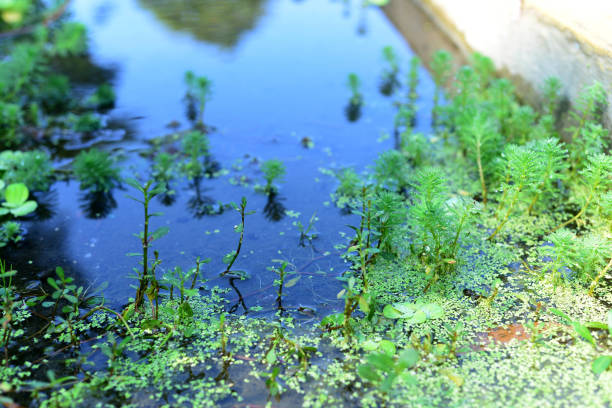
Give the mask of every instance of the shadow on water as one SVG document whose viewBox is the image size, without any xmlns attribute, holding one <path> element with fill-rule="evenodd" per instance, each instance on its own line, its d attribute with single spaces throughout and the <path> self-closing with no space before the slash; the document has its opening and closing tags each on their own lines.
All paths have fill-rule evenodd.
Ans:
<svg viewBox="0 0 612 408">
<path fill-rule="evenodd" d="M 232 48 L 236 46 L 244 34 L 254 29 L 258 21 L 264 14 L 267 0 L 177 0 L 173 1 L 161 0 L 138 0 L 143 8 L 152 11 L 159 20 L 173 30 L 190 33 L 198 40 L 218 45 L 223 48 Z"/>
</svg>

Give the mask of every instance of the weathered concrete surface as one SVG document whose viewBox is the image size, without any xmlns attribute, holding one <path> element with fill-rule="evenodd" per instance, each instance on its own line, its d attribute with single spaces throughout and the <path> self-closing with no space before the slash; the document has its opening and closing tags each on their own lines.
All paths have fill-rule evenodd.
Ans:
<svg viewBox="0 0 612 408">
<path fill-rule="evenodd" d="M 574 100 L 582 88 L 596 80 L 602 83 L 612 98 L 612 0 L 512 0 L 392 0 L 385 8 L 385 12 L 424 60 L 429 59 L 434 49 L 426 49 L 432 24 L 448 38 L 445 48 L 450 48 L 465 58 L 475 51 L 491 57 L 500 70 L 514 79 L 520 94 L 530 102 L 537 103 L 539 90 L 545 78 L 556 75 L 564 85 L 563 91 L 570 100 Z M 612 122 L 612 103 L 609 103 L 605 120 L 606 124 L 610 129 Z M 417 21 L 418 13 L 425 17 Z M 434 45 L 443 44 L 437 38 Z"/>
</svg>

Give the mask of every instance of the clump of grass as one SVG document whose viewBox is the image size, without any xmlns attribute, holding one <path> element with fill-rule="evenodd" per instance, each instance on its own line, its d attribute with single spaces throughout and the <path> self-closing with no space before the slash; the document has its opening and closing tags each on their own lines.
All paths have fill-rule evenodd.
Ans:
<svg viewBox="0 0 612 408">
<path fill-rule="evenodd" d="M 107 152 L 95 148 L 87 151 L 83 151 L 77 155 L 72 164 L 72 168 L 74 176 L 80 183 L 81 190 L 88 190 L 94 192 L 108 192 L 120 184 L 120 169 L 116 167 L 114 161 Z"/>
</svg>

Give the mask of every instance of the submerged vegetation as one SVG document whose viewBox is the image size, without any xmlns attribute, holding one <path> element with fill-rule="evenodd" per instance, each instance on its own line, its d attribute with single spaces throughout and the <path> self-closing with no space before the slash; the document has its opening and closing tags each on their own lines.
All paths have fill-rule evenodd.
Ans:
<svg viewBox="0 0 612 408">
<path fill-rule="evenodd" d="M 212 96 L 212 80 L 189 71 L 184 76 L 191 127 L 148 141 L 149 148 L 131 166 L 118 167 L 116 151 L 87 143 L 92 133 L 108 131 L 105 111 L 115 106 L 115 92 L 105 80 L 78 97 L 70 79 L 50 62 L 87 53 L 87 34 L 83 25 L 61 21 L 27 35 L 5 49 L 0 66 L 0 141 L 5 149 L 0 155 L 0 247 L 12 250 L 28 240 L 26 220 L 43 216 L 45 194 L 57 180 L 76 180 L 88 199 L 113 203 L 112 190 L 125 189 L 138 206 L 138 218 L 130 218 L 139 248 L 133 254 L 133 296 L 112 307 L 104 298 L 101 287 L 95 289 L 51 264 L 33 285 L 10 265 L 10 252 L 0 264 L 0 403 L 6 406 L 222 406 L 248 405 L 324 407 L 365 406 L 605 406 L 612 404 L 612 297 L 610 292 L 612 263 L 612 160 L 609 134 L 601 119 L 607 96 L 598 82 L 586 87 L 564 123 L 559 107 L 563 86 L 555 77 L 544 80 L 542 109 L 522 104 L 509 80 L 497 77 L 492 60 L 476 53 L 468 65 L 455 70 L 450 52 L 436 51 L 431 61 L 434 86 L 431 134 L 416 133 L 419 107 L 420 60 L 414 56 L 405 66 L 391 46 L 383 49 L 384 65 L 379 91 L 393 100 L 395 144 L 363 172 L 350 168 L 321 171 L 338 179 L 332 198 L 351 226 L 332 251 L 319 252 L 318 212 L 306 218 L 282 205 L 279 184 L 289 174 L 282 160 L 246 156 L 264 180 L 263 186 L 241 178 L 234 187 L 266 193 L 264 215 L 274 222 L 287 215 L 300 239 L 291 244 L 313 254 L 313 261 L 300 268 L 278 248 L 278 259 L 263 260 L 275 279 L 267 288 L 260 279 L 258 292 L 272 291 L 268 304 L 248 307 L 236 283 L 257 277 L 243 262 L 255 232 L 245 196 L 239 203 L 218 203 L 205 195 L 206 183 L 229 172 L 214 161 L 215 129 L 204 123 L 204 111 Z M 172 257 L 168 236 L 175 226 L 153 207 L 172 204 L 181 187 L 192 195 L 187 202 L 194 217 L 217 215 L 228 209 L 235 234 L 225 253 L 189 253 L 189 268 L 163 261 Z M 333 312 L 323 314 L 289 301 L 294 290 L 318 273 L 326 286 L 338 286 L 337 301 L 326 299 Z M 37 2 L 0 2 L 1 29 L 14 28 L 42 15 Z M 348 74 L 350 98 L 345 112 L 350 120 L 359 119 L 366 92 L 356 74 Z M 344 267 L 331 278 L 325 271 L 305 272 L 315 259 L 339 256 Z M 62 141 L 57 134 L 67 134 L 83 143 L 62 163 L 51 153 Z M 40 143 L 29 137 L 35 127 Z M 196 231 L 194 237 L 216 232 Z M 96 219 L 107 213 L 95 209 Z"/>
</svg>

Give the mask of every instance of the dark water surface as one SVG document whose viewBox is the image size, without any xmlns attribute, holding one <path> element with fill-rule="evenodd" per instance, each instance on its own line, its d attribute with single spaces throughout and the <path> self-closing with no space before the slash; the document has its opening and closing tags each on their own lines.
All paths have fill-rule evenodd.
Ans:
<svg viewBox="0 0 612 408">
<path fill-rule="evenodd" d="M 353 167 L 362 172 L 380 152 L 393 147 L 393 139 L 380 136 L 391 131 L 394 112 L 391 99 L 377 93 L 383 63 L 380 49 L 387 45 L 393 46 L 406 69 L 412 52 L 378 8 L 361 8 L 361 1 L 335 2 L 327 0 L 237 0 L 233 1 L 203 0 L 75 0 L 72 5 L 73 18 L 88 25 L 92 57 L 95 64 L 112 70 L 118 105 L 110 114 L 110 120 L 129 130 L 103 133 L 89 142 L 75 141 L 67 147 L 71 157 L 81 148 L 96 146 L 118 154 L 124 177 L 136 173 L 148 178 L 147 161 L 137 153 L 148 146 L 146 140 L 169 133 L 168 122 L 179 121 L 183 130 L 190 126 L 185 116 L 183 76 L 187 69 L 214 81 L 214 95 L 205 112 L 205 122 L 217 130 L 210 134 L 211 152 L 227 172 L 214 180 L 204 179 L 198 187 L 186 182 L 176 186 L 178 200 L 168 207 L 156 201 L 153 208 L 166 214 L 153 220 L 153 226 L 168 225 L 171 233 L 153 244 L 163 260 L 162 269 L 177 266 L 189 269 L 197 256 L 213 258 L 204 273 L 215 284 L 227 286 L 226 278 L 216 278 L 223 269 L 222 256 L 235 248 L 238 236 L 232 231 L 240 216 L 232 210 L 213 216 L 197 216 L 192 204 L 239 202 L 241 195 L 248 198 L 248 208 L 257 212 L 247 218 L 243 250 L 234 268 L 248 271 L 252 278 L 236 283 L 248 307 L 259 305 L 268 310 L 274 306 L 273 273 L 265 269 L 276 259 L 286 259 L 304 274 L 297 285 L 287 290 L 286 306 L 310 306 L 320 317 L 336 305 L 340 283 L 335 279 L 345 268 L 333 246 L 343 240 L 339 233 L 356 219 L 342 214 L 329 199 L 338 182 L 319 170 Z M 57 182 L 50 193 L 38 200 L 49 203 L 53 216 L 48 220 L 29 223 L 26 243 L 18 250 L 6 254 L 7 261 L 34 282 L 49 275 L 55 266 L 61 266 L 83 283 L 95 285 L 109 281 L 105 296 L 112 306 L 123 305 L 134 292 L 127 276 L 138 261 L 124 254 L 139 250 L 139 241 L 132 234 L 142 229 L 142 208 L 125 196 L 130 188 L 114 190 L 106 218 L 89 219 L 84 198 L 76 182 Z M 233 185 L 229 180 L 242 174 L 255 182 L 264 183 L 254 160 L 278 159 L 286 163 L 287 175 L 279 185 L 280 205 L 302 214 L 298 218 L 304 225 L 315 211 L 319 219 L 315 225 L 320 237 L 313 246 L 299 247 L 299 233 L 292 218 L 279 211 L 275 220 L 264 212 L 268 198 L 249 187 Z M 346 85 L 348 72 L 356 72 L 362 81 L 365 104 L 360 120 L 351 124 L 343 114 L 350 93 Z M 429 124 L 430 98 L 419 99 L 419 125 Z M 434 85 L 422 70 L 419 95 L 431 95 Z M 314 149 L 305 149 L 299 141 L 306 136 L 314 142 Z"/>
</svg>

